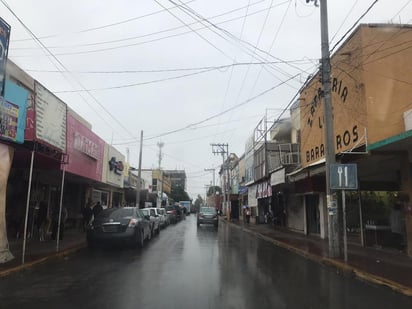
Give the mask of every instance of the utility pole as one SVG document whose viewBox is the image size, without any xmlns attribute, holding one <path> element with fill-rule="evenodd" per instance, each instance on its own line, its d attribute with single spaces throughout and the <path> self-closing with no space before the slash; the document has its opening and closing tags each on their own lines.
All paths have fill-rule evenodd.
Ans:
<svg viewBox="0 0 412 309">
<path fill-rule="evenodd" d="M 329 255 L 332 257 L 342 257 L 340 219 L 339 217 L 341 212 L 338 209 L 336 198 L 330 186 L 330 165 L 335 163 L 334 123 L 333 122 L 331 90 L 331 70 L 329 44 L 328 29 L 327 0 L 319 0 L 320 4 L 321 39 L 321 78 L 324 102 L 325 133 L 325 158 L 326 180 L 326 196 L 328 212 L 328 233 Z M 313 1 L 316 7 L 318 5 L 318 0 L 306 0 L 307 3 Z"/>
<path fill-rule="evenodd" d="M 213 143 L 212 145 L 211 143 L 212 149 L 212 153 L 216 155 L 216 154 L 220 154 L 222 155 L 223 163 L 223 172 L 224 178 L 223 176 L 224 181 L 223 188 L 223 201 L 226 209 L 224 209 L 224 214 L 228 214 L 225 212 L 229 209 L 230 199 L 230 191 L 229 180 L 230 182 L 229 173 L 229 169 L 228 162 L 225 165 L 225 161 L 228 161 L 228 149 L 228 144 L 217 144 Z M 225 171 L 227 172 L 227 176 L 225 175 Z M 226 153 L 226 157 L 225 159 L 225 155 Z M 226 177 L 226 182 L 225 180 Z"/>
<path fill-rule="evenodd" d="M 209 168 L 211 169 L 204 169 L 205 171 L 209 171 L 213 172 L 213 201 L 214 205 L 213 205 L 216 209 L 216 195 L 215 178 L 215 169 L 213 168 Z M 206 196 L 206 202 L 207 200 L 207 194 Z"/>
<path fill-rule="evenodd" d="M 136 207 L 140 208 L 140 199 L 141 181 L 141 173 L 142 155 L 143 137 L 143 129 L 141 132 L 140 143 L 139 160 L 138 173 L 138 177 L 136 191 Z"/>
<path fill-rule="evenodd" d="M 159 172 L 160 190 L 160 205 L 158 205 L 158 209 L 159 208 L 162 206 L 163 198 L 163 175 L 161 171 L 161 163 L 163 155 L 162 153 L 162 149 L 164 145 L 164 142 L 158 142 L 157 145 L 159 148 L 159 157 L 158 161 L 159 165 Z"/>
</svg>

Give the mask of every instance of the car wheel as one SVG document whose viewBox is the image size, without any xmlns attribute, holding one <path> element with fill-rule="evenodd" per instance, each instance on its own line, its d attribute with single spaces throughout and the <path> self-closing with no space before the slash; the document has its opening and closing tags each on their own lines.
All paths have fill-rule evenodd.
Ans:
<svg viewBox="0 0 412 309">
<path fill-rule="evenodd" d="M 199 220 L 197 223 L 198 228 L 200 225 Z"/>
</svg>

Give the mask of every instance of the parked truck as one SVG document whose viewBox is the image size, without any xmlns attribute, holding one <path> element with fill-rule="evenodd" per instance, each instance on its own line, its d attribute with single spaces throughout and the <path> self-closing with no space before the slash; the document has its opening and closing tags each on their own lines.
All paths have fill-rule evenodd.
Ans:
<svg viewBox="0 0 412 309">
<path fill-rule="evenodd" d="M 189 215 L 190 214 L 191 206 L 191 201 L 179 201 L 180 206 L 185 208 L 186 210 L 186 215 Z"/>
</svg>

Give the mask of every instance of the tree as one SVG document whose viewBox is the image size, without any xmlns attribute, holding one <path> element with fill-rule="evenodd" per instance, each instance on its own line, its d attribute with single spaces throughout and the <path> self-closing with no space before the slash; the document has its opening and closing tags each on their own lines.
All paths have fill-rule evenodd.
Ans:
<svg viewBox="0 0 412 309">
<path fill-rule="evenodd" d="M 190 198 L 188 194 L 182 187 L 174 185 L 172 185 L 171 190 L 171 198 L 176 202 L 182 201 L 186 201 L 190 200 Z"/>
<path fill-rule="evenodd" d="M 205 203 L 201 196 L 202 195 L 198 195 L 194 203 L 195 210 L 198 211 L 202 204 L 203 206 Z"/>
<path fill-rule="evenodd" d="M 7 235 L 6 224 L 6 219 L 5 215 L 6 209 L 6 195 L 8 178 L 10 171 L 14 153 L 14 149 L 4 144 L 0 144 L 0 206 L 0 263 L 4 263 L 9 261 L 14 258 L 14 257 L 9 250 Z"/>
<path fill-rule="evenodd" d="M 221 196 L 222 192 L 222 189 L 218 186 L 210 186 L 207 193 L 207 196 L 210 196 L 214 194 L 215 193 L 219 193 Z"/>
</svg>

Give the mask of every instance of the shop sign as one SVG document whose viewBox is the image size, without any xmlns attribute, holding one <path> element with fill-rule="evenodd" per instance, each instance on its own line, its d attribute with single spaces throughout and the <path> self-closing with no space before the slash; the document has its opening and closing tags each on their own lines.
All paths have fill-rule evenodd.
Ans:
<svg viewBox="0 0 412 309">
<path fill-rule="evenodd" d="M 99 149 L 98 145 L 86 137 L 75 131 L 74 136 L 74 143 L 73 148 L 85 154 L 94 159 L 98 160 L 99 158 Z"/>
<path fill-rule="evenodd" d="M 25 123 L 27 105 L 28 91 L 8 80 L 5 86 L 5 94 L 4 98 L 0 98 L 0 138 L 17 143 L 24 143 L 24 136 L 26 121 Z"/>
<path fill-rule="evenodd" d="M 114 173 L 118 175 L 122 175 L 124 168 L 122 161 L 116 161 L 116 158 L 114 157 L 112 157 L 108 163 L 109 163 L 109 170 L 114 172 Z"/>
<path fill-rule="evenodd" d="M 275 186 L 276 185 L 285 183 L 285 170 L 284 168 L 274 172 L 271 174 L 270 183 L 271 186 Z"/>
<path fill-rule="evenodd" d="M 35 84 L 35 93 L 36 129 L 36 138 L 49 144 L 63 151 L 66 151 L 66 104 L 37 82 Z"/>
</svg>

